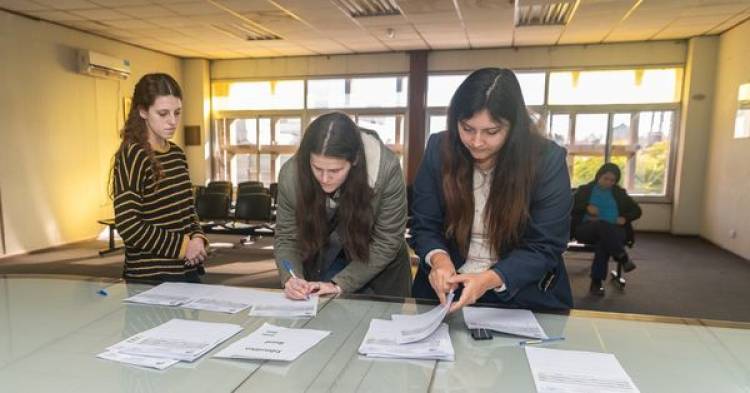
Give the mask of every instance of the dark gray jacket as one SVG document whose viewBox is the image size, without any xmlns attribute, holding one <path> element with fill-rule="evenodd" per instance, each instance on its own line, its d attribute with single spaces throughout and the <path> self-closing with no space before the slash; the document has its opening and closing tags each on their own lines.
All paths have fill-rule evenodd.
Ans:
<svg viewBox="0 0 750 393">
<path fill-rule="evenodd" d="M 363 130 L 362 135 L 369 182 L 374 191 L 372 203 L 374 218 L 368 263 L 352 261 L 340 272 L 333 279 L 342 289 L 345 294 L 361 290 L 366 293 L 382 295 L 406 297 L 410 295 L 411 275 L 407 247 L 404 237 L 407 214 L 407 202 L 404 178 L 397 156 L 384 145 L 377 137 Z M 304 208 L 296 204 L 297 182 L 296 155 L 284 164 L 279 175 L 277 216 L 274 243 L 274 252 L 282 285 L 291 277 L 281 264 L 284 259 L 293 263 L 295 273 L 300 274 L 304 271 L 297 245 L 297 230 L 295 218 L 296 214 L 305 212 Z M 325 253 L 321 251 L 317 257 L 321 258 Z"/>
</svg>

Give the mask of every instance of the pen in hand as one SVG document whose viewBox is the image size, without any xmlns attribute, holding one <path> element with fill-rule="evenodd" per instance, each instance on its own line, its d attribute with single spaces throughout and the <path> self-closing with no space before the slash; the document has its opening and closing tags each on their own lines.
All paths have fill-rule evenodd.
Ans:
<svg viewBox="0 0 750 393">
<path fill-rule="evenodd" d="M 285 270 L 290 274 L 292 278 L 296 279 L 300 279 L 299 278 L 294 272 L 291 262 L 287 260 L 282 260 L 282 264 Z M 309 291 L 306 291 L 305 299 L 309 299 Z"/>
</svg>

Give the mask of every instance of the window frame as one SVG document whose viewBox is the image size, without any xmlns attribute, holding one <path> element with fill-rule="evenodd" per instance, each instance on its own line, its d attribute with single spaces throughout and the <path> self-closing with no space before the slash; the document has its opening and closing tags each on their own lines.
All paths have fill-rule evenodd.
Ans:
<svg viewBox="0 0 750 393">
<path fill-rule="evenodd" d="M 409 73 L 387 73 L 383 74 L 318 75 L 314 76 L 301 76 L 278 78 L 247 78 L 213 79 L 209 83 L 254 82 L 293 80 L 303 80 L 303 109 L 267 109 L 217 110 L 213 108 L 213 100 L 211 100 L 212 109 L 210 113 L 211 128 L 210 149 L 211 171 L 211 178 L 219 180 L 232 180 L 230 161 L 235 154 L 256 154 L 256 165 L 260 168 L 260 154 L 272 154 L 271 165 L 271 177 L 274 183 L 278 181 L 275 168 L 275 158 L 281 154 L 294 154 L 299 146 L 285 145 L 281 148 L 262 146 L 258 143 L 254 145 L 241 146 L 229 145 L 228 130 L 219 130 L 219 122 L 225 122 L 224 127 L 228 127 L 227 120 L 255 118 L 271 118 L 272 142 L 276 138 L 275 120 L 282 117 L 299 117 L 301 121 L 301 130 L 300 137 L 304 137 L 304 132 L 311 119 L 320 115 L 335 111 L 343 112 L 353 117 L 354 122 L 358 121 L 359 116 L 401 116 L 403 120 L 400 125 L 396 124 L 396 136 L 402 143 L 386 145 L 403 161 L 406 157 L 408 152 L 406 147 L 408 143 L 408 90 L 406 94 L 406 105 L 390 107 L 350 107 L 308 108 L 308 84 L 309 80 L 343 79 L 348 80 L 362 78 L 406 78 L 408 85 Z M 219 140 L 222 132 L 226 134 L 223 141 Z M 260 169 L 256 177 L 260 178 Z"/>
</svg>

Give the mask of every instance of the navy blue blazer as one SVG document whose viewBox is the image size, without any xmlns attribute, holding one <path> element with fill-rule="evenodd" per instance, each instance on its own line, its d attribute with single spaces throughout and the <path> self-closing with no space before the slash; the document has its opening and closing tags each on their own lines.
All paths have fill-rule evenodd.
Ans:
<svg viewBox="0 0 750 393">
<path fill-rule="evenodd" d="M 548 140 L 539 159 L 537 174 L 530 202 L 530 217 L 518 247 L 501 251 L 499 262 L 492 268 L 501 276 L 508 290 L 499 293 L 489 290 L 477 303 L 495 303 L 502 306 L 535 309 L 567 309 L 573 307 L 571 288 L 562 255 L 567 247 L 571 217 L 572 199 L 565 149 Z M 441 144 L 448 135 L 446 131 L 431 136 L 420 167 L 413 185 L 411 243 L 421 261 L 412 289 L 412 295 L 417 298 L 437 298 L 427 279 L 430 267 L 424 262 L 427 253 L 435 249 L 442 249 L 448 252 L 457 270 L 465 263 L 465 256 L 460 253 L 455 239 L 445 237 L 445 204 L 442 188 Z"/>
</svg>

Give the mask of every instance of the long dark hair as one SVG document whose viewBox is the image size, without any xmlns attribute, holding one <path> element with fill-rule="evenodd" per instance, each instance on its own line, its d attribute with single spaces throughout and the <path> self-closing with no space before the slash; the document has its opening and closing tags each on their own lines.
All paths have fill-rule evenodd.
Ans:
<svg viewBox="0 0 750 393">
<path fill-rule="evenodd" d="M 306 263 L 312 263 L 319 249 L 324 246 L 329 234 L 334 228 L 330 228 L 326 213 L 326 194 L 313 175 L 310 162 L 311 153 L 347 160 L 352 165 L 345 181 L 339 188 L 338 205 L 336 215 L 336 220 L 341 229 L 340 233 L 345 251 L 352 260 L 367 263 L 369 254 L 369 243 L 373 220 L 373 213 L 371 203 L 373 192 L 368 183 L 368 176 L 364 153 L 364 148 L 359 128 L 345 113 L 333 112 L 318 117 L 306 129 L 296 156 L 298 180 L 296 221 L 298 229 L 298 246 Z"/>
<path fill-rule="evenodd" d="M 131 145 L 139 145 L 146 153 L 156 182 L 163 177 L 163 170 L 149 142 L 149 132 L 145 121 L 140 115 L 140 110 L 148 110 L 159 96 L 173 96 L 182 99 L 182 91 L 176 80 L 166 73 L 153 73 L 144 75 L 135 86 L 128 115 L 123 128 L 120 132 L 121 143 L 115 155 L 116 158 Z M 110 193 L 113 193 L 112 183 L 110 180 Z"/>
<path fill-rule="evenodd" d="M 448 135 L 442 146 L 443 164 L 442 168 L 443 178 L 442 185 L 446 206 L 446 236 L 454 238 L 462 253 L 467 254 L 474 212 L 473 181 L 474 159 L 459 138 L 458 122 L 465 120 L 486 109 L 495 122 L 508 121 L 510 127 L 503 146 L 497 154 L 490 190 L 483 215 L 491 248 L 499 256 L 501 249 L 518 245 L 527 222 L 529 214 L 529 203 L 535 175 L 536 164 L 543 140 L 528 113 L 517 78 L 510 69 L 484 68 L 475 71 L 466 78 L 455 92 L 449 106 L 447 119 Z"/>
</svg>

